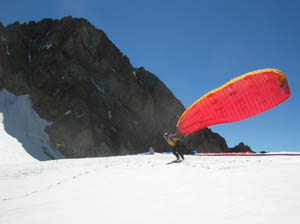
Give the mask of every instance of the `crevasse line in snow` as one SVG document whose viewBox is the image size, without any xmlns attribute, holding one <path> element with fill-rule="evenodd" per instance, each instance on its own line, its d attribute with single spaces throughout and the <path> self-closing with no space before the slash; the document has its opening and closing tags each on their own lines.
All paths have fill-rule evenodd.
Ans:
<svg viewBox="0 0 300 224">
<path fill-rule="evenodd" d="M 7 44 L 7 39 L 2 33 L 1 37 L 1 41 L 3 42 L 6 49 L 6 55 L 10 56 L 11 54 L 9 50 L 8 43 Z"/>
<path fill-rule="evenodd" d="M 32 82 L 32 61 L 31 48 L 32 40 L 30 40 L 28 44 L 28 85 L 30 90 L 31 90 Z"/>
<path fill-rule="evenodd" d="M 105 90 L 99 86 L 93 78 L 92 77 L 91 81 L 96 88 L 103 94 L 105 93 Z"/>
</svg>

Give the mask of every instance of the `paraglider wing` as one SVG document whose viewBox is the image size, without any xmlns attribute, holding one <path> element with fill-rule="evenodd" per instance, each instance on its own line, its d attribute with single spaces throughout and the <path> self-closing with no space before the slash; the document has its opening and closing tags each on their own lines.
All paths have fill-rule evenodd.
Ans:
<svg viewBox="0 0 300 224">
<path fill-rule="evenodd" d="M 218 88 L 209 92 L 192 104 L 181 116 L 178 121 L 177 126 L 178 130 L 183 134 L 188 134 L 204 128 L 211 125 L 239 121 L 263 112 L 272 108 L 289 98 L 290 94 L 289 86 L 284 74 L 280 70 L 274 69 L 262 69 L 245 74 L 230 81 Z"/>
</svg>

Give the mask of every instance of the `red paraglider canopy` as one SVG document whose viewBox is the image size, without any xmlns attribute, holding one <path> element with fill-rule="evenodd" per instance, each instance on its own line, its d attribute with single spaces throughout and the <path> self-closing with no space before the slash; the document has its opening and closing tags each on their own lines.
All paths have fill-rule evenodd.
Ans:
<svg viewBox="0 0 300 224">
<path fill-rule="evenodd" d="M 218 88 L 211 91 L 199 99 L 186 110 L 181 116 L 177 124 L 178 130 L 183 134 L 188 134 L 204 128 L 211 125 L 239 121 L 263 112 L 272 108 L 289 98 L 290 94 L 289 86 L 284 74 L 280 70 L 274 69 L 262 69 L 245 74 L 230 81 Z"/>
</svg>

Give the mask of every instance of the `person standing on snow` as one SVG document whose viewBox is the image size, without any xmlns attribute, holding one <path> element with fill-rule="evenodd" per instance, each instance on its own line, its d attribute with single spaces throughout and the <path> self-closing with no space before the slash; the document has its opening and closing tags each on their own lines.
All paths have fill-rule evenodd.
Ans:
<svg viewBox="0 0 300 224">
<path fill-rule="evenodd" d="M 176 137 L 176 134 L 171 134 L 165 133 L 164 136 L 164 138 L 168 143 L 171 147 L 172 151 L 172 153 L 176 156 L 177 160 L 180 160 L 180 156 L 184 161 L 183 149 L 182 140 L 181 142 L 180 138 Z"/>
</svg>

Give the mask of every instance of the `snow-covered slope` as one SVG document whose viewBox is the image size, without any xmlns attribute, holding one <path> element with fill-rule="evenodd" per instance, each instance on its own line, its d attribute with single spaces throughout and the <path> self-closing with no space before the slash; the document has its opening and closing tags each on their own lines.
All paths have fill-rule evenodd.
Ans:
<svg viewBox="0 0 300 224">
<path fill-rule="evenodd" d="M 175 158 L 171 154 L 154 154 L 116 157 L 85 159 L 69 159 L 12 165 L 0 166 L 0 224 L 51 224 L 70 223 L 74 224 L 91 223 L 120 224 L 118 223 L 139 224 L 170 223 L 175 224 L 189 223 L 254 224 L 297 224 L 300 219 L 300 181 L 298 177 L 300 172 L 300 156 L 236 157 L 215 157 L 187 156 L 185 161 L 178 163 L 169 163 Z"/>
<path fill-rule="evenodd" d="M 44 130 L 47 125 L 51 124 L 45 120 L 40 118 L 32 108 L 32 104 L 28 95 L 16 96 L 3 88 L 0 92 L 0 158 L 1 156 L 0 164 L 11 163 L 30 162 L 38 160 L 48 160 L 51 158 L 60 158 L 61 156 L 54 152 L 53 152 L 48 143 L 49 139 Z"/>
</svg>

